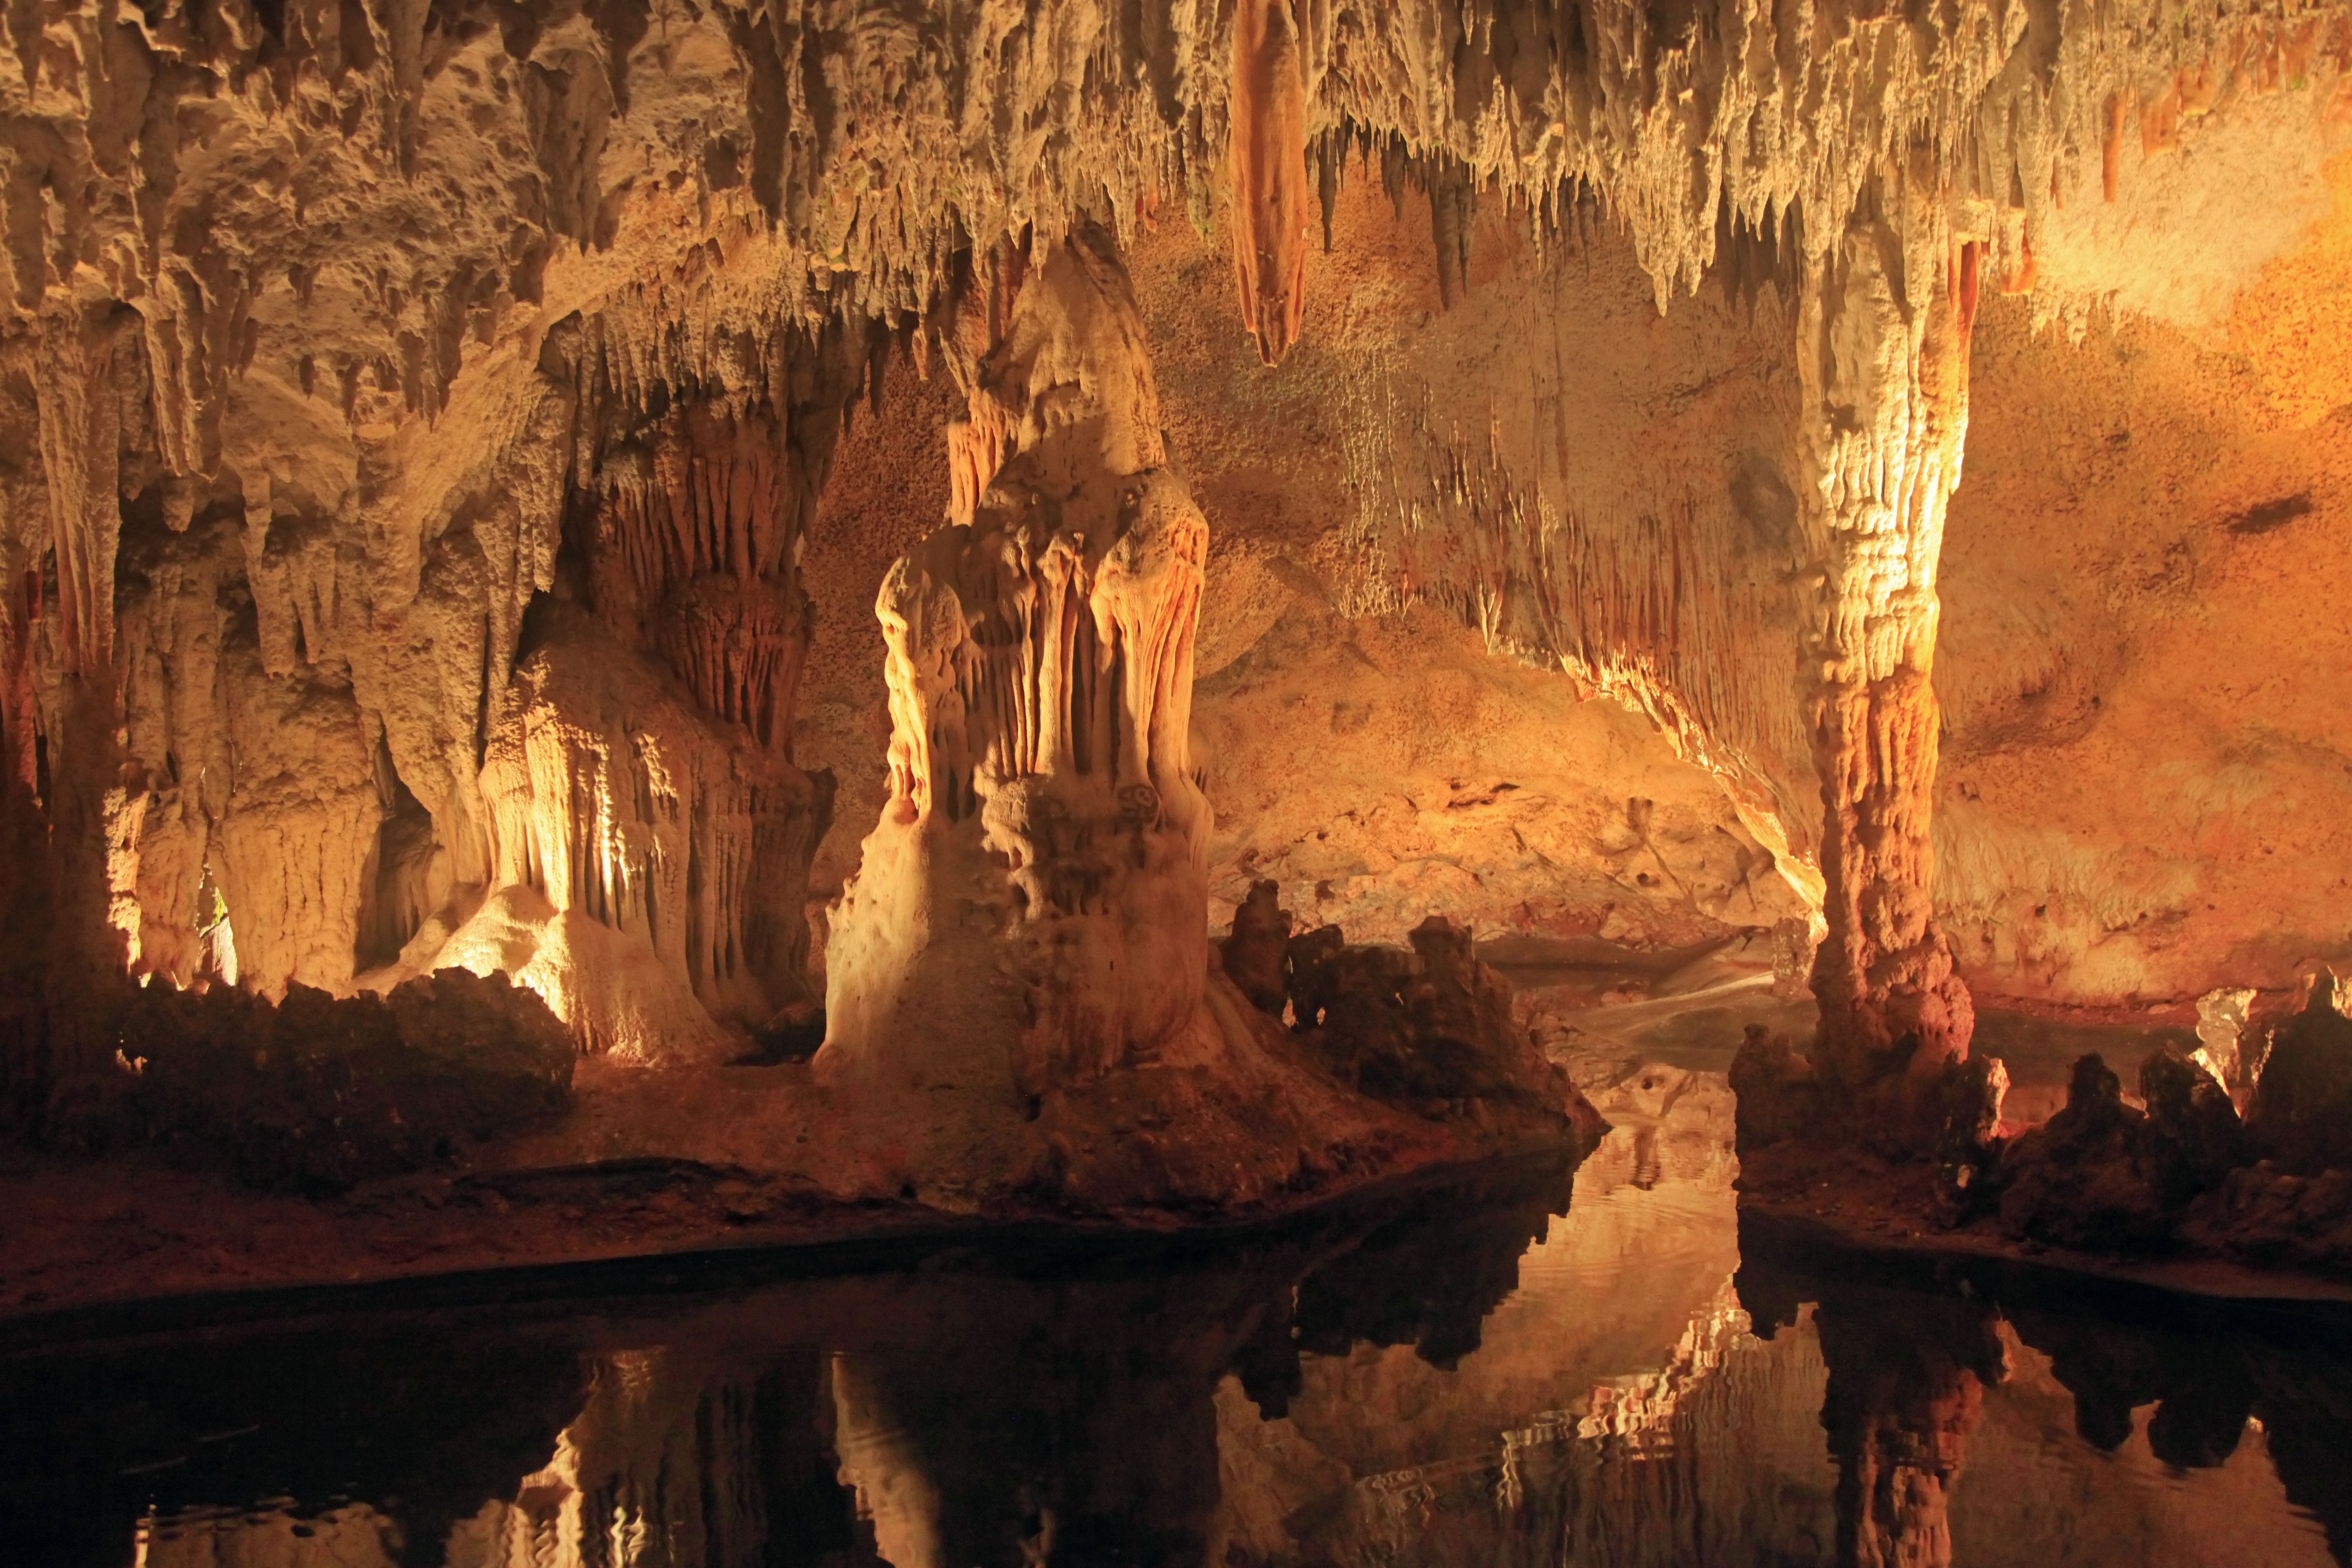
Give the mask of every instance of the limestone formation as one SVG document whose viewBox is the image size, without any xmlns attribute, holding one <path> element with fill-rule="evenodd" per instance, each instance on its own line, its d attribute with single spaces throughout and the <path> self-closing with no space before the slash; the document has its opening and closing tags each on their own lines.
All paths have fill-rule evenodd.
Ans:
<svg viewBox="0 0 2352 1568">
<path fill-rule="evenodd" d="M 1811 700 L 1812 751 L 1823 804 L 1821 851 L 1827 935 L 1817 954 L 1812 985 L 1822 1008 L 1818 1063 L 1833 1079 L 1862 1091 L 1893 1073 L 1922 1085 L 1967 1055 L 1973 1010 L 1933 916 L 1931 830 L 1939 721 L 1931 673 L 1937 615 L 1935 580 L 1947 501 L 1958 481 L 1967 422 L 1969 350 L 1979 285 L 1980 242 L 1958 238 L 1939 216 L 1934 171 L 1898 165 L 1874 186 L 1823 257 L 1809 265 L 1797 320 L 1798 363 L 1802 389 L 1801 525 L 1818 563 L 1815 619 L 1805 658 L 1821 672 Z"/>
<path fill-rule="evenodd" d="M 975 369 L 975 426 L 1003 431 L 1003 461 L 980 489 L 970 523 L 950 524 L 898 563 L 877 605 L 889 650 L 891 797 L 830 925 L 826 1043 L 817 1068 L 837 1081 L 963 1083 L 1011 1100 L 1139 1066 L 1200 1067 L 1219 1059 L 1241 1019 L 1229 984 L 1212 1004 L 1203 851 L 1210 816 L 1189 759 L 1192 650 L 1208 528 L 1161 448 L 1155 392 L 1125 273 L 1099 232 L 1084 231 L 1061 247 L 1024 283 L 1002 341 Z"/>
<path fill-rule="evenodd" d="M 1345 1082 L 1377 1098 L 1421 1109 L 1451 1108 L 1465 1101 L 1571 1106 L 1580 1117 L 1586 1110 L 1562 1069 L 1546 1060 L 1514 1018 L 1509 984 L 1475 956 L 1470 932 L 1434 914 L 1410 934 L 1411 950 L 1348 946 L 1339 927 L 1323 927 L 1293 939 L 1289 946 L 1289 1006 L 1302 1038 Z M 1599 1131 L 1599 1117 L 1592 1116 L 1588 1130 Z"/>
<path fill-rule="evenodd" d="M 1279 905 L 1279 885 L 1267 879 L 1254 883 L 1246 900 L 1235 909 L 1231 933 L 1220 946 L 1221 967 L 1254 1006 L 1276 1018 L 1283 1018 L 1289 1006 L 1292 979 L 1289 947 L 1293 917 Z"/>
<path fill-rule="evenodd" d="M 2254 1149 L 2289 1173 L 2306 1176 L 2336 1169 L 2352 1169 L 2352 1024 L 2336 1009 L 2335 976 L 2322 970 L 2303 1010 L 2273 1030 L 2266 1062 L 2247 1118 L 2247 1132 Z"/>
</svg>

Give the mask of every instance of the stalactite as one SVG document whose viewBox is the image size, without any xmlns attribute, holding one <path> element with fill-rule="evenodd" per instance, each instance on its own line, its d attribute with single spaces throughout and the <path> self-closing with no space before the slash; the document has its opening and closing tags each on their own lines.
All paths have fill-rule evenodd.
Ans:
<svg viewBox="0 0 2352 1568">
<path fill-rule="evenodd" d="M 1232 175 L 1233 248 L 1244 316 L 1265 363 L 1276 364 L 1297 339 L 1304 302 L 1308 200 L 1305 151 L 1306 110 L 1298 34 L 1291 0 L 1242 0 L 1234 21 L 1232 110 Z"/>
<path fill-rule="evenodd" d="M 1442 305 L 1449 309 L 1466 293 L 1476 206 L 1475 189 L 1466 170 L 1457 166 L 1440 166 L 1425 180 L 1431 204 L 1433 239 Z"/>
<path fill-rule="evenodd" d="M 720 406 L 673 406 L 650 433 L 651 450 L 635 443 L 600 458 L 596 482 L 602 491 L 584 542 L 593 599 L 599 613 L 632 647 L 659 651 L 707 710 L 751 729 L 761 742 L 788 755 L 793 697 L 808 637 L 809 604 L 795 574 L 795 544 L 814 501 L 814 485 L 795 445 L 762 414 L 750 411 L 739 419 Z"/>
<path fill-rule="evenodd" d="M 114 567 L 121 524 L 118 495 L 119 410 L 114 384 L 115 325 L 103 320 L 68 321 L 41 335 L 36 382 L 43 467 L 48 488 L 51 555 L 57 576 L 63 672 L 84 678 L 108 668 L 112 657 Z"/>
</svg>

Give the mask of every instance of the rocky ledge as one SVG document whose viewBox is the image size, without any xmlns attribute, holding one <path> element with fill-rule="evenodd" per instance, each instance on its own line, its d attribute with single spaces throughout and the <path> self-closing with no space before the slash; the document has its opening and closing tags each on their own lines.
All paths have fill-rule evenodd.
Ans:
<svg viewBox="0 0 2352 1568">
<path fill-rule="evenodd" d="M 1891 1103 L 1866 1119 L 1786 1040 L 1753 1028 L 1734 1066 L 1744 1205 L 1889 1240 L 2118 1264 L 2208 1263 L 2352 1276 L 2352 1021 L 2342 1014 L 2335 976 L 2321 969 L 2297 1007 L 2274 1024 L 2251 1024 L 2233 1052 L 2161 1046 L 2141 1064 L 2134 1095 L 2097 1054 L 2074 1063 L 2064 1106 L 2039 1126 L 2020 1127 L 2000 1117 L 2008 1079 L 1998 1059 L 1973 1057 L 1920 1077 L 1900 1114 Z"/>
</svg>

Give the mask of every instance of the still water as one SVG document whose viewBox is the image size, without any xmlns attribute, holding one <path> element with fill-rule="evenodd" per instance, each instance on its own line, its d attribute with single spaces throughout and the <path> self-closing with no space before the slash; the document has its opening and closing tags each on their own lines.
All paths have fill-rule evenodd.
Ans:
<svg viewBox="0 0 2352 1568">
<path fill-rule="evenodd" d="M 1657 1084 L 1580 1168 L 1527 1164 L 1267 1234 L 1079 1249 L 1029 1237 L 973 1247 L 579 1270 L 552 1284 L 415 1287 L 366 1306 L 290 1300 L 268 1321 L 103 1321 L 0 1342 L 0 1563 L 373 1568 L 390 1564 L 786 1564 L 807 1568 L 1069 1564 L 2272 1564 L 2344 1563 L 2352 1541 L 2352 1336 L 2342 1315 L 2215 1308 L 1990 1268 L 1944 1273 L 1814 1256 L 1739 1223 L 1720 1077 L 1693 1073 Z"/>
</svg>

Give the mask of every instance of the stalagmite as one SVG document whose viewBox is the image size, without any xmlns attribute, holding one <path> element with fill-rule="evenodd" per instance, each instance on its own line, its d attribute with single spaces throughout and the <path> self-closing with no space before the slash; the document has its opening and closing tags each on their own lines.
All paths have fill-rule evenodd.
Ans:
<svg viewBox="0 0 2352 1568">
<path fill-rule="evenodd" d="M 1930 169 L 1898 163 L 1883 174 L 1856 215 L 1808 262 L 1797 329 L 1801 393 L 1800 520 L 1812 561 L 1813 617 L 1807 651 L 1812 748 L 1824 807 L 1821 855 L 1828 931 L 1816 955 L 1812 985 L 1822 1013 L 1815 1066 L 1856 1090 L 1895 1075 L 1922 1083 L 1966 1055 L 1974 1014 L 1932 910 L 1930 832 L 1939 720 L 1931 678 L 1937 615 L 1935 577 L 1948 500 L 1958 479 L 1967 423 L 1969 349 L 1978 291 L 1979 247 L 1952 234 Z"/>
<path fill-rule="evenodd" d="M 835 1081 L 907 1080 L 966 1089 L 1011 1101 L 1138 1065 L 1201 1065 L 1217 1058 L 1247 1005 L 1209 970 L 1204 852 L 1210 816 L 1188 756 L 1192 653 L 1208 528 L 1161 447 L 1157 395 L 1124 270 L 1099 232 L 1083 232 L 1055 250 L 1023 288 L 1003 340 L 978 367 L 974 400 L 1006 430 L 1006 455 L 967 524 L 951 524 L 900 559 L 879 596 L 892 711 L 891 800 L 865 846 L 862 869 L 831 918 L 827 1037 L 817 1068 Z"/>
</svg>

